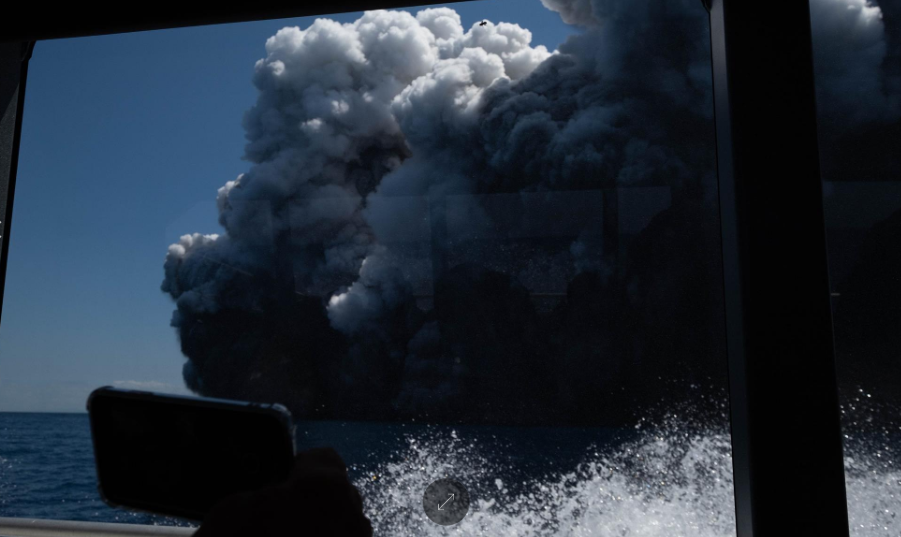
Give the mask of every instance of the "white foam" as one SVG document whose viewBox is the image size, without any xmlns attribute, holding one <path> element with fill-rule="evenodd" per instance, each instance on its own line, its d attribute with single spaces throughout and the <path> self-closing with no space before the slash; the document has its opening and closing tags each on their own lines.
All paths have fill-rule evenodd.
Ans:
<svg viewBox="0 0 901 537">
<path fill-rule="evenodd" d="M 845 459 L 846 487 L 849 510 L 849 524 L 852 536 L 866 537 L 875 536 L 901 536 L 901 472 L 895 466 L 895 462 L 887 458 L 883 453 L 870 452 L 856 457 L 850 456 Z"/>
<path fill-rule="evenodd" d="M 639 438 L 602 453 L 589 448 L 582 463 L 574 471 L 514 484 L 497 476 L 509 470 L 486 450 L 462 434 L 432 433 L 409 440 L 401 461 L 383 464 L 357 483 L 366 498 L 367 510 L 377 535 L 406 536 L 441 535 L 542 537 L 546 536 L 715 537 L 735 535 L 735 525 L 730 437 L 725 432 L 688 433 L 686 429 L 668 427 L 665 431 L 643 431 Z M 847 482 L 852 535 L 859 537 L 901 535 L 901 474 L 883 460 L 873 464 L 866 455 L 847 461 Z M 474 500 L 468 516 L 457 525 L 446 529 L 427 520 L 421 506 L 422 492 L 429 483 L 444 476 L 453 476 L 469 486 Z"/>
</svg>

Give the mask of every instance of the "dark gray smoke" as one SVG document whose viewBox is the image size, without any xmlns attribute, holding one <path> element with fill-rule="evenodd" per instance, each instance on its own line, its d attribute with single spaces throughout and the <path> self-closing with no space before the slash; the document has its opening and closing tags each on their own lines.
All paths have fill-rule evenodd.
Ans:
<svg viewBox="0 0 901 537">
<path fill-rule="evenodd" d="M 320 18 L 307 29 L 285 28 L 269 39 L 254 76 L 259 101 L 244 117 L 250 169 L 218 191 L 221 235 L 187 235 L 169 249 L 162 289 L 177 301 L 173 317 L 187 361 L 184 376 L 190 389 L 205 395 L 280 401 L 302 416 L 377 418 L 404 416 L 519 422 L 582 420 L 603 411 L 624 384 L 647 385 L 636 371 L 669 360 L 667 371 L 695 379 L 721 361 L 715 192 L 715 161 L 707 15 L 697 0 L 540 0 L 568 23 L 583 27 L 554 53 L 531 45 L 531 33 L 517 25 L 491 22 L 464 30 L 453 9 L 427 9 L 416 14 L 376 10 L 347 25 Z M 822 100 L 842 121 L 881 122 L 899 106 L 885 62 L 889 54 L 882 20 L 860 0 L 819 0 L 813 3 L 815 34 L 851 40 L 851 46 L 832 50 Z M 673 190 L 673 206 L 655 220 L 627 256 L 617 244 L 618 203 L 616 194 L 604 195 L 604 226 L 575 218 L 576 206 L 543 212 L 528 207 L 560 205 L 561 193 L 662 185 Z M 532 236 L 569 218 L 569 226 L 552 247 L 519 241 L 516 253 L 503 259 L 474 239 L 459 245 L 446 237 L 449 224 L 471 238 L 500 227 L 507 236 Z M 569 284 L 569 293 L 552 311 L 539 311 L 520 279 L 534 273 Z M 428 227 L 430 267 L 413 275 L 397 239 Z M 502 222 L 488 200 L 501 195 L 516 211 Z M 554 270 L 512 265 L 543 256 L 553 259 Z M 882 95 L 865 112 L 851 106 L 866 93 Z M 851 101 L 843 94 L 851 75 L 863 79 Z M 664 316 L 655 305 L 663 296 L 670 302 Z"/>
<path fill-rule="evenodd" d="M 901 3 L 896 0 L 882 0 L 877 3 L 863 0 L 822 0 L 811 3 L 815 68 L 817 78 L 819 123 L 823 172 L 825 180 L 896 180 L 901 169 L 901 151 L 893 150 L 901 139 Z"/>
<path fill-rule="evenodd" d="M 817 76 L 830 81 L 825 87 L 818 78 L 823 174 L 826 181 L 901 181 L 901 1 L 882 0 L 877 3 L 854 2 L 846 9 L 832 1 L 813 18 L 830 31 L 814 35 Z M 837 368 L 848 410 L 842 414 L 845 427 L 891 423 L 885 430 L 897 430 L 899 413 L 896 406 L 901 400 L 901 363 L 896 359 L 901 329 L 901 252 L 901 212 L 900 208 L 884 220 L 865 230 L 836 229 L 828 231 L 831 262 L 851 269 L 841 278 L 833 271 L 835 298 L 833 311 Z M 873 212 L 873 201 L 863 202 L 835 194 L 834 202 L 847 214 Z M 901 208 L 901 198 L 892 199 L 889 193 L 881 201 Z"/>
</svg>

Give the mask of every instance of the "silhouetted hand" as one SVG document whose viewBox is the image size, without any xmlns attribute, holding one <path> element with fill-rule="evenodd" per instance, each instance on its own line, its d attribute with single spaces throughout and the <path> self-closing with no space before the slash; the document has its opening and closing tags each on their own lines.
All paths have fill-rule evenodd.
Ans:
<svg viewBox="0 0 901 537">
<path fill-rule="evenodd" d="M 349 480 L 345 464 L 337 452 L 329 448 L 306 451 L 297 455 L 292 476 L 283 484 L 258 491 L 232 496 L 224 500 L 211 511 L 193 537 L 318 537 L 322 536 L 359 537 L 372 537 L 372 528 L 370 522 L 363 513 L 361 495 Z"/>
</svg>

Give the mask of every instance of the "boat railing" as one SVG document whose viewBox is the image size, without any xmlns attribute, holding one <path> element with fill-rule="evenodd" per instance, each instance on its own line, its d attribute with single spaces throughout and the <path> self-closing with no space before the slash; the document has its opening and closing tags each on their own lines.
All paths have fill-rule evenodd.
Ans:
<svg viewBox="0 0 901 537">
<path fill-rule="evenodd" d="M 193 534 L 196 528 L 91 522 L 82 522 L 59 520 L 47 520 L 24 518 L 0 518 L 0 537 L 132 537 L 189 536 Z"/>
</svg>

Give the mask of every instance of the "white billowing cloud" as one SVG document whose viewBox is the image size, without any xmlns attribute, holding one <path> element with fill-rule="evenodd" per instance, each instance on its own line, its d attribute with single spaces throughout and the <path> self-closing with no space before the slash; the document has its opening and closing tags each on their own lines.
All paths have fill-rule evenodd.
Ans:
<svg viewBox="0 0 901 537">
<path fill-rule="evenodd" d="M 284 28 L 266 41 L 266 57 L 256 63 L 254 83 L 260 91 L 257 103 L 243 118 L 248 140 L 246 154 L 253 168 L 221 188 L 217 198 L 221 222 L 229 239 L 248 255 L 243 261 L 256 262 L 262 268 L 270 265 L 275 243 L 287 236 L 292 250 L 316 249 L 325 241 L 327 260 L 314 254 L 293 256 L 292 262 L 306 275 L 298 285 L 302 291 L 325 293 L 337 278 L 355 275 L 373 242 L 368 226 L 358 215 L 362 199 L 376 187 L 383 175 L 396 169 L 409 155 L 408 143 L 396 117 L 396 97 L 461 71 L 468 78 L 465 86 L 457 88 L 462 106 L 471 105 L 482 89 L 501 78 L 517 79 L 527 75 L 549 55 L 544 47 L 531 48 L 531 33 L 513 24 L 475 26 L 465 33 L 458 14 L 449 8 L 421 10 L 415 17 L 407 12 L 371 11 L 349 25 L 319 18 L 308 28 Z M 180 289 L 186 276 L 199 271 L 186 266 L 177 282 L 174 275 L 189 262 L 193 248 L 217 249 L 209 242 L 185 243 L 169 254 L 165 291 Z"/>
<path fill-rule="evenodd" d="M 450 8 L 433 8 L 423 10 L 417 13 L 416 18 L 419 23 L 433 34 L 438 41 L 454 42 L 462 38 L 464 33 L 461 18 L 457 12 Z"/>
<path fill-rule="evenodd" d="M 541 63 L 551 55 L 545 46 L 531 47 L 532 33 L 516 24 L 502 23 L 496 25 L 488 20 L 483 27 L 481 23 L 475 25 L 460 42 L 459 46 L 464 50 L 469 49 L 480 50 L 500 57 L 504 64 L 506 75 L 513 80 L 519 80 L 531 73 Z"/>
<path fill-rule="evenodd" d="M 403 285 L 390 286 L 394 272 L 380 260 L 375 233 L 365 215 L 367 198 L 380 187 L 384 177 L 400 170 L 411 157 L 417 130 L 425 137 L 430 131 L 423 122 L 466 115 L 475 109 L 484 90 L 500 80 L 521 80 L 551 54 L 543 47 L 531 47 L 532 33 L 514 24 L 477 24 L 467 31 L 453 9 L 439 8 L 417 12 L 371 11 L 349 24 L 319 18 L 307 28 L 284 27 L 266 41 L 265 56 L 255 64 L 253 83 L 259 91 L 257 102 L 242 119 L 247 141 L 245 156 L 251 167 L 218 190 L 216 201 L 223 233 L 216 235 L 186 235 L 168 249 L 162 290 L 176 299 L 177 309 L 172 318 L 189 361 L 185 371 L 192 388 L 218 394 L 217 379 L 228 379 L 216 369 L 237 362 L 258 371 L 257 341 L 271 339 L 267 332 L 280 316 L 273 309 L 290 307 L 283 294 L 290 288 L 303 297 L 341 297 L 320 313 L 336 328 L 349 333 L 376 328 L 373 323 L 388 309 L 398 306 L 409 291 Z M 402 110 L 414 108 L 409 103 L 420 103 L 431 112 L 418 121 Z M 298 321 L 314 327 L 315 318 Z M 254 324 L 270 314 L 270 321 Z M 358 309 L 360 320 L 351 318 Z"/>
<path fill-rule="evenodd" d="M 207 268 L 207 263 L 195 263 L 185 264 L 186 259 L 190 256 L 197 258 L 204 258 L 207 252 L 214 254 L 219 235 L 206 235 L 196 233 L 182 236 L 178 242 L 169 246 L 164 268 L 166 276 L 161 289 L 175 299 L 189 301 L 197 297 L 208 284 L 194 285 L 200 281 L 206 280 L 206 274 L 198 274 Z"/>
<path fill-rule="evenodd" d="M 482 91 L 504 75 L 504 65 L 500 57 L 480 49 L 466 49 L 458 57 L 439 61 L 429 74 L 414 81 L 392 102 L 392 110 L 402 127 L 407 140 L 413 150 L 440 143 L 438 136 L 455 122 L 464 122 L 475 117 L 478 102 Z"/>
</svg>

